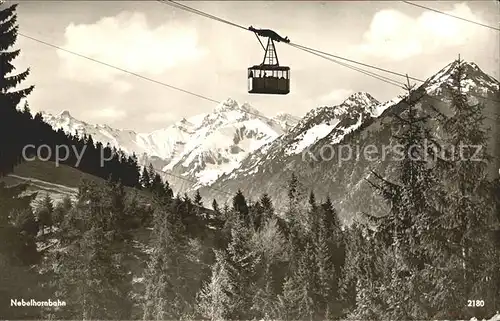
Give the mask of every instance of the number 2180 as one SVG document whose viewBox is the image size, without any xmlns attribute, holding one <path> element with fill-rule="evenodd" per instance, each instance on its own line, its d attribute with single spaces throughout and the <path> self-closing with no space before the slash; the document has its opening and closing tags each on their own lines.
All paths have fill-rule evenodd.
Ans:
<svg viewBox="0 0 500 321">
<path fill-rule="evenodd" d="M 471 307 L 484 307 L 484 300 L 468 300 L 468 305 L 466 306 Z"/>
</svg>

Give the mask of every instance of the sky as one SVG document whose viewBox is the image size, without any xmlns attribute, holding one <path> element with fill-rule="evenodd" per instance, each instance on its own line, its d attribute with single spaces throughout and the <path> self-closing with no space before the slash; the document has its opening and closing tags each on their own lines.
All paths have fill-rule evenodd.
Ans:
<svg viewBox="0 0 500 321">
<path fill-rule="evenodd" d="M 353 92 L 366 91 L 380 101 L 386 101 L 403 93 L 402 89 L 284 44 L 276 44 L 280 64 L 291 67 L 291 93 L 285 96 L 251 95 L 247 93 L 247 68 L 262 62 L 264 53 L 254 34 L 156 1 L 21 1 L 18 7 L 19 31 L 23 34 L 149 78 L 220 101 L 232 98 L 242 104 L 246 102 L 270 117 L 282 111 L 301 117 L 315 107 L 339 104 Z M 499 80 L 499 32 L 396 1 L 203 1 L 184 1 L 186 5 L 245 26 L 273 29 L 294 43 L 423 79 L 430 77 L 460 55 L 464 60 L 475 62 L 485 72 Z M 56 113 L 67 110 L 76 118 L 94 124 L 107 124 L 116 128 L 148 132 L 166 127 L 178 120 L 213 110 L 216 104 L 64 52 L 20 36 L 16 45 L 22 52 L 16 63 L 18 72 L 29 67 L 32 72 L 24 85 L 36 85 L 28 100 L 32 110 Z M 499 1 L 430 1 L 417 3 L 468 19 L 499 27 Z M 405 79 L 388 74 L 382 74 L 400 81 Z"/>
</svg>

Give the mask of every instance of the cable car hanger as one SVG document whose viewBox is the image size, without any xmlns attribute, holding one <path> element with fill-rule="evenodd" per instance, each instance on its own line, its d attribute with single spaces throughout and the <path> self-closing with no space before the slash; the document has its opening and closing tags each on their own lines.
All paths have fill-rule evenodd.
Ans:
<svg viewBox="0 0 500 321">
<path fill-rule="evenodd" d="M 253 94 L 276 94 L 281 95 L 288 94 L 290 90 L 290 68 L 286 66 L 280 66 L 274 42 L 280 42 L 291 43 L 287 36 L 284 38 L 274 31 L 269 29 L 257 29 L 251 26 L 247 29 L 254 32 L 261 46 L 265 50 L 264 58 L 262 63 L 248 68 L 248 93 Z M 258 36 L 268 38 L 267 45 L 265 47 Z"/>
</svg>

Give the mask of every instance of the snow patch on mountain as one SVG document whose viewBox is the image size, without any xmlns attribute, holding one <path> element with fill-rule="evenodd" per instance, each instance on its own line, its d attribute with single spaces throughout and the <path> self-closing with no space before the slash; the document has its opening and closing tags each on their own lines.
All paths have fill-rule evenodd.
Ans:
<svg viewBox="0 0 500 321">
<path fill-rule="evenodd" d="M 339 120 L 334 120 L 334 123 L 330 125 L 326 124 L 318 124 L 302 133 L 300 135 L 298 138 L 298 141 L 291 146 L 286 151 L 287 155 L 296 154 L 300 153 L 308 147 L 312 145 L 329 134 L 335 127 L 339 122 Z"/>
<path fill-rule="evenodd" d="M 358 92 L 351 95 L 339 105 L 331 107 L 319 107 L 309 112 L 299 123 L 294 129 L 295 136 L 293 139 L 293 143 L 288 146 L 285 152 L 286 155 L 298 154 L 335 131 L 335 137 L 332 142 L 341 140 L 343 136 L 359 127 L 364 119 L 372 117 L 374 113 L 380 113 L 380 103 L 368 93 L 364 92 Z M 351 125 L 352 119 L 356 119 L 355 123 Z"/>
</svg>

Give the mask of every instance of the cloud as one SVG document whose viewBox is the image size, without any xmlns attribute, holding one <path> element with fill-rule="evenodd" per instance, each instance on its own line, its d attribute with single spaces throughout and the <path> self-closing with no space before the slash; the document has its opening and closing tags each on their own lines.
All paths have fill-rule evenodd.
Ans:
<svg viewBox="0 0 500 321">
<path fill-rule="evenodd" d="M 111 89 L 116 92 L 120 94 L 122 94 L 129 91 L 129 90 L 133 89 L 133 86 L 129 83 L 125 81 L 121 80 L 115 80 L 110 86 Z"/>
<path fill-rule="evenodd" d="M 143 13 L 123 12 L 113 17 L 105 17 L 93 24 L 82 24 L 76 25 L 72 23 L 66 27 L 64 49 L 68 50 L 111 65 L 136 73 L 152 75 L 158 75 L 175 66 L 198 60 L 207 54 L 207 50 L 200 47 L 198 43 L 198 35 L 195 29 L 173 23 L 168 23 L 154 28 L 148 25 L 146 17 Z M 66 77 L 87 82 L 104 81 L 113 81 L 117 75 L 123 75 L 123 72 L 112 68 L 94 63 L 58 49 L 58 55 L 61 60 L 61 67 L 60 72 Z"/>
<path fill-rule="evenodd" d="M 111 121 L 114 121 L 125 118 L 127 114 L 124 110 L 120 109 L 117 109 L 117 108 L 113 106 L 113 107 L 104 108 L 96 110 L 91 111 L 89 115 L 91 118 L 96 119 Z"/>
<path fill-rule="evenodd" d="M 145 116 L 145 120 L 152 123 L 165 123 L 174 121 L 178 118 L 177 117 L 171 113 L 165 112 L 152 112 L 154 113 L 150 113 Z"/>
<path fill-rule="evenodd" d="M 419 16 L 415 18 L 409 16 L 396 10 L 381 10 L 374 15 L 369 30 L 363 35 L 364 41 L 358 48 L 362 53 L 379 57 L 386 57 L 395 60 L 401 60 L 425 53 L 430 54 L 446 48 L 465 44 L 477 35 L 478 28 L 475 26 L 461 20 L 438 13 L 430 11 L 425 11 Z M 473 13 L 465 3 L 455 4 L 453 10 L 443 12 L 453 15 L 480 22 L 482 20 Z"/>
<path fill-rule="evenodd" d="M 329 93 L 319 97 L 318 99 L 318 103 L 323 104 L 332 105 L 336 105 L 341 103 L 346 99 L 353 93 L 353 91 L 349 89 L 335 89 Z"/>
</svg>

